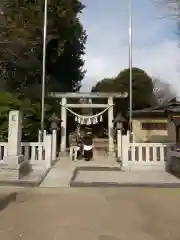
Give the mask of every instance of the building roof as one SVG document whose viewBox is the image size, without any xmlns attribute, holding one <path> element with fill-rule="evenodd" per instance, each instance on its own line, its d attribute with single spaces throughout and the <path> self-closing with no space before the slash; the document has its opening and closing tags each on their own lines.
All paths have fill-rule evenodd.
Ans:
<svg viewBox="0 0 180 240">
<path fill-rule="evenodd" d="M 160 116 L 165 115 L 169 112 L 179 113 L 180 115 L 180 101 L 175 100 L 177 99 L 173 99 L 171 100 L 166 104 L 161 104 L 156 106 L 143 109 L 139 110 L 136 110 L 132 112 L 132 116 L 135 117 L 143 116 L 146 115 L 146 116 L 149 115 Z"/>
</svg>

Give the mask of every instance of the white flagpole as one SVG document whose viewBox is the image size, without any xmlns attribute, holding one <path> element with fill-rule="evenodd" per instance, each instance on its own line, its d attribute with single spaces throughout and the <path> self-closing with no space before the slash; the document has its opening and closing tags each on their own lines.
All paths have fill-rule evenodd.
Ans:
<svg viewBox="0 0 180 240">
<path fill-rule="evenodd" d="M 47 33 L 47 14 L 48 0 L 45 0 L 44 3 L 44 19 L 43 36 L 43 54 L 42 77 L 42 88 L 41 111 L 41 141 L 43 141 L 44 124 L 44 114 L 45 98 L 45 91 L 46 75 L 46 49 Z"/>
<path fill-rule="evenodd" d="M 129 0 L 129 68 L 130 72 L 129 77 L 129 118 L 130 134 L 130 142 L 132 139 L 132 0 Z"/>
</svg>

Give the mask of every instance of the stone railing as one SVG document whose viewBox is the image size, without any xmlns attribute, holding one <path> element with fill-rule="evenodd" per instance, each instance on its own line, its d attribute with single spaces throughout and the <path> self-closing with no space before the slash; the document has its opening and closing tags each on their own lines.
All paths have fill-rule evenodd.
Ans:
<svg viewBox="0 0 180 240">
<path fill-rule="evenodd" d="M 55 132 L 54 130 L 52 135 L 45 135 L 44 137 L 44 141 L 42 142 L 21 142 L 21 155 L 25 156 L 24 157 L 24 160 L 29 162 L 32 166 L 35 166 L 49 168 L 51 167 L 52 161 L 56 160 L 56 143 L 57 145 L 56 138 L 56 130 Z M 4 157 L 8 155 L 8 143 L 6 142 L 0 142 L 0 163 L 6 163 L 3 161 Z"/>
<path fill-rule="evenodd" d="M 151 164 L 158 163 L 164 163 L 167 159 L 167 150 L 168 146 L 167 144 L 159 143 L 130 143 L 129 146 L 129 161 L 134 162 L 147 162 Z"/>
<path fill-rule="evenodd" d="M 167 166 L 167 162 L 169 158 L 169 151 L 172 145 L 173 144 L 163 143 L 130 143 L 129 140 L 129 136 L 122 136 L 121 151 L 121 158 L 123 167 L 128 170 L 134 170 L 132 169 L 143 170 L 166 170 Z"/>
<path fill-rule="evenodd" d="M 39 180 L 38 172 L 41 172 L 40 176 L 40 180 L 52 166 L 52 161 L 56 159 L 56 131 L 51 135 L 43 134 L 43 142 L 38 141 L 34 143 L 30 142 L 29 143 L 21 142 L 22 128 L 22 114 L 18 110 L 14 110 L 9 112 L 8 137 L 8 142 L 0 145 L 0 149 L 2 153 L 0 155 L 0 163 L 1 177 L 5 179 L 2 181 L 8 181 L 8 179 L 12 179 L 17 182 L 25 176 L 30 176 L 34 178 L 35 175 Z"/>
<path fill-rule="evenodd" d="M 32 164 L 40 164 L 45 162 L 45 154 L 44 141 L 43 143 L 39 142 L 22 142 L 21 145 L 21 154 L 24 155 L 24 159 L 29 161 Z"/>
</svg>

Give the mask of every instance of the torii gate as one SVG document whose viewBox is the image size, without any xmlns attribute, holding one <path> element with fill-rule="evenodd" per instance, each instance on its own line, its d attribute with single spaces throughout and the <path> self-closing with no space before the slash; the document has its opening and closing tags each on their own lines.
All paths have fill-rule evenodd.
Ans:
<svg viewBox="0 0 180 240">
<path fill-rule="evenodd" d="M 109 108 L 107 109 L 108 113 L 108 131 L 109 147 L 109 151 L 110 153 L 114 152 L 113 128 L 114 113 L 113 108 L 114 104 L 113 99 L 116 98 L 126 98 L 128 97 L 128 93 L 96 93 L 94 92 L 90 93 L 85 92 L 87 93 L 80 92 L 76 93 L 72 92 L 74 93 L 51 93 L 50 96 L 56 98 L 61 98 L 61 119 L 62 123 L 61 132 L 61 152 L 65 152 L 66 150 L 66 138 L 67 132 L 66 134 L 67 124 L 67 108 L 72 108 L 70 109 L 77 108 L 100 108 L 104 109 Z M 75 104 L 68 104 L 67 100 L 70 99 L 82 99 L 80 98 L 93 99 L 107 99 L 107 104 L 90 104 L 92 103 L 83 104 L 79 103 Z"/>
</svg>

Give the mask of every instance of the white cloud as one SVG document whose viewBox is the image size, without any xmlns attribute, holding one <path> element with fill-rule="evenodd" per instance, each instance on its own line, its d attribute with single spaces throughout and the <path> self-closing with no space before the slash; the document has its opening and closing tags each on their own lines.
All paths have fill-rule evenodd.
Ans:
<svg viewBox="0 0 180 240">
<path fill-rule="evenodd" d="M 166 82 L 171 83 L 178 93 L 180 95 L 180 87 L 178 90 L 177 85 L 180 86 L 180 79 L 179 75 L 180 71 L 180 53 L 178 47 L 178 42 L 175 38 L 175 29 L 169 20 L 158 20 L 154 18 L 145 18 L 145 13 L 143 13 L 144 22 L 140 17 L 134 20 L 133 29 L 133 66 L 141 68 L 147 72 L 151 76 L 159 77 Z M 111 77 L 116 75 L 125 68 L 128 68 L 128 30 L 127 17 L 119 15 L 119 19 L 115 18 L 113 19 L 113 12 L 109 14 L 109 18 L 114 20 L 108 21 L 106 18 L 105 24 L 102 20 L 99 25 L 94 22 L 98 22 L 99 16 L 97 11 L 97 16 L 92 22 L 86 18 L 85 14 L 82 20 L 89 36 L 88 39 L 85 60 L 86 61 L 85 68 L 87 69 L 87 73 L 83 83 L 83 87 L 82 90 L 90 90 L 95 83 L 105 77 Z"/>
<path fill-rule="evenodd" d="M 150 76 L 154 76 L 159 77 L 163 80 L 168 82 L 172 84 L 172 85 L 178 92 L 180 95 L 180 87 L 177 90 L 177 86 L 180 86 L 180 77 L 179 75 L 180 71 L 180 58 L 179 49 L 177 49 L 177 41 L 170 41 L 165 40 L 164 42 L 161 42 L 149 47 L 150 46 L 145 46 L 141 48 L 133 47 L 133 66 L 141 68 L 147 72 Z M 83 90 L 88 90 L 99 80 L 105 77 L 111 77 L 116 75 L 125 68 L 128 68 L 128 47 L 120 46 L 121 52 L 117 53 L 112 56 L 107 55 L 102 52 L 98 54 L 98 53 L 93 54 L 93 53 L 87 54 L 85 58 L 86 60 L 85 68 L 88 70 L 84 82 Z"/>
</svg>

